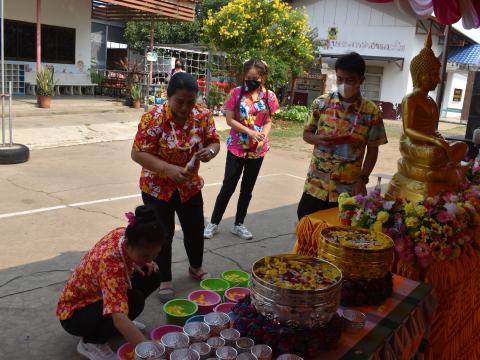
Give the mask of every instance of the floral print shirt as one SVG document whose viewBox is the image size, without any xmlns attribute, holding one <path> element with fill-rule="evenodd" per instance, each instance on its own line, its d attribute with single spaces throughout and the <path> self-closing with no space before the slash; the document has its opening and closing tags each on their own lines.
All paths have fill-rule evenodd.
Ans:
<svg viewBox="0 0 480 360">
<path fill-rule="evenodd" d="M 337 91 L 329 94 L 323 95 L 313 101 L 305 129 L 326 136 L 340 136 L 351 135 L 357 142 L 350 144 L 342 144 L 329 147 L 318 145 L 314 146 L 313 154 L 304 187 L 305 192 L 321 200 L 337 201 L 338 194 L 345 192 L 351 193 L 353 184 L 358 180 L 361 173 L 366 146 L 378 146 L 387 143 L 386 133 L 380 111 L 372 101 L 361 97 L 355 103 L 349 104 L 347 108 L 341 100 Z"/>
<path fill-rule="evenodd" d="M 261 132 L 265 124 L 271 120 L 268 113 L 265 100 L 267 99 L 270 109 L 271 116 L 277 112 L 279 106 L 275 93 L 269 90 L 267 95 L 264 91 L 259 91 L 258 100 L 254 101 L 249 93 L 245 91 L 242 95 L 242 87 L 237 87 L 232 89 L 224 105 L 224 108 L 235 113 L 235 120 L 240 122 L 243 125 L 253 130 Z M 258 158 L 263 157 L 269 148 L 268 139 L 265 142 L 262 150 L 257 153 L 257 142 L 246 134 L 239 132 L 232 128 L 227 139 L 227 144 L 228 150 L 234 155 L 238 157 Z M 238 110 L 237 104 L 240 96 L 242 96 L 240 101 L 240 113 Z"/>
<path fill-rule="evenodd" d="M 127 273 L 130 278 L 134 270 L 134 262 L 125 256 L 126 244 L 123 240 L 125 228 L 116 228 L 106 235 L 87 252 L 81 261 L 76 267 L 66 284 L 57 305 L 56 314 L 60 320 L 65 320 L 71 317 L 76 310 L 103 299 L 103 315 L 106 316 L 117 313 L 129 314 L 127 291 L 129 284 Z M 119 249 L 119 243 L 122 250 L 123 257 Z"/>
<path fill-rule="evenodd" d="M 170 107 L 168 102 L 153 109 L 142 116 L 134 142 L 133 147 L 134 151 L 141 151 L 150 153 L 171 164 L 185 167 L 196 151 L 200 151 L 201 146 L 205 147 L 212 143 L 219 143 L 219 137 L 217 133 L 212 115 L 209 110 L 199 105 L 195 106 L 183 128 L 175 125 Z M 155 173 L 145 168 L 142 169 L 140 180 L 140 190 L 163 201 L 169 201 L 174 192 L 178 190 L 182 202 L 186 202 L 201 190 L 204 184 L 203 179 L 198 175 L 199 163 L 193 168 L 193 176 L 190 180 L 182 184 L 176 182 L 165 175 Z"/>
</svg>

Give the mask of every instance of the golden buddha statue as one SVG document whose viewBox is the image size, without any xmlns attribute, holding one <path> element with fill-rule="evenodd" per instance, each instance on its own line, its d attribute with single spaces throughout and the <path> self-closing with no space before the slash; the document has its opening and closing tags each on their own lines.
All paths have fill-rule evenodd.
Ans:
<svg viewBox="0 0 480 360">
<path fill-rule="evenodd" d="M 439 115 L 436 103 L 427 93 L 434 90 L 441 80 L 439 76 L 441 65 L 431 48 L 432 42 L 431 32 L 429 32 L 424 48 L 411 60 L 410 69 L 414 88 L 412 93 L 406 95 L 402 102 L 403 134 L 400 141 L 400 152 L 402 157 L 398 162 L 398 171 L 390 182 L 386 197 L 391 198 L 401 198 L 405 200 L 416 201 L 447 191 L 455 191 L 460 189 L 465 180 L 464 170 L 459 164 L 467 154 L 468 146 L 461 142 L 448 143 L 437 130 Z"/>
</svg>

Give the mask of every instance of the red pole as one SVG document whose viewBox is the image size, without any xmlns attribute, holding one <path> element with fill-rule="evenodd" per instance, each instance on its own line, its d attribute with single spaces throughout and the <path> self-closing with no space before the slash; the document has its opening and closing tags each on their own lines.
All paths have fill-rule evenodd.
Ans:
<svg viewBox="0 0 480 360">
<path fill-rule="evenodd" d="M 150 52 L 153 52 L 154 40 L 154 21 L 151 22 L 150 42 Z M 152 82 L 153 72 L 153 63 L 151 60 L 149 70 L 149 84 L 153 83 Z"/>
<path fill-rule="evenodd" d="M 41 25 L 40 20 L 41 4 L 41 0 L 36 0 L 36 48 L 37 62 L 36 66 L 37 74 L 41 69 Z"/>
</svg>

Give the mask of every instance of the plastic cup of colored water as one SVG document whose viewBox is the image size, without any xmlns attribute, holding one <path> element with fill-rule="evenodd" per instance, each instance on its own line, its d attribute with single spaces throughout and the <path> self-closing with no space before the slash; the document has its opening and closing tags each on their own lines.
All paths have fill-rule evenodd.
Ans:
<svg viewBox="0 0 480 360">
<path fill-rule="evenodd" d="M 211 347 L 205 342 L 195 342 L 190 345 L 189 348 L 196 351 L 198 354 L 199 352 L 200 358 L 201 360 L 208 359 L 211 352 Z"/>
<path fill-rule="evenodd" d="M 156 328 L 151 331 L 150 335 L 150 339 L 157 342 L 161 340 L 162 336 L 168 333 L 175 332 L 183 332 L 183 328 L 181 326 L 175 325 L 163 325 L 161 326 Z"/>
<path fill-rule="evenodd" d="M 226 303 L 222 303 L 216 306 L 213 311 L 218 312 L 229 313 L 236 304 L 237 303 L 232 302 L 228 302 Z"/>
<path fill-rule="evenodd" d="M 194 350 L 185 348 L 186 349 L 178 349 L 173 351 L 170 355 L 170 360 L 200 360 L 200 356 L 198 352 Z"/>
<path fill-rule="evenodd" d="M 242 353 L 237 356 L 237 360 L 258 360 L 258 358 L 254 355 L 250 353 L 245 353 L 247 352 L 243 353 Z"/>
<path fill-rule="evenodd" d="M 187 320 L 186 320 L 185 324 L 187 324 L 193 322 L 203 322 L 204 320 L 204 315 L 196 315 L 191 317 Z"/>
<path fill-rule="evenodd" d="M 237 303 L 246 296 L 251 294 L 250 293 L 250 289 L 245 287 L 232 287 L 234 288 L 230 288 L 225 291 L 225 300 L 229 302 Z"/>
<path fill-rule="evenodd" d="M 213 336 L 215 337 L 210 337 L 207 341 L 207 343 L 211 348 L 212 355 L 214 356 L 217 354 L 215 354 L 217 349 L 223 346 L 225 346 L 225 340 L 219 337 Z"/>
<path fill-rule="evenodd" d="M 237 339 L 235 343 L 235 346 L 239 354 L 240 353 L 251 352 L 251 350 L 255 344 L 253 339 L 246 337 L 242 337 L 238 339 Z"/>
<path fill-rule="evenodd" d="M 200 282 L 200 287 L 205 290 L 210 290 L 214 291 L 218 294 L 223 298 L 225 292 L 229 287 L 229 283 L 226 281 L 222 279 L 218 278 L 208 278 L 210 279 L 205 279 Z"/>
<path fill-rule="evenodd" d="M 230 327 L 230 319 L 228 315 L 224 313 L 220 312 L 213 312 L 206 315 L 205 314 L 204 322 L 208 325 L 210 326 L 210 336 L 219 336 L 219 335 L 222 330 Z"/>
<path fill-rule="evenodd" d="M 236 341 L 241 337 L 240 332 L 237 330 L 233 328 L 226 328 L 228 329 L 223 329 L 220 333 L 220 337 L 224 339 L 225 341 L 226 346 L 235 346 Z"/>
<path fill-rule="evenodd" d="M 189 344 L 189 338 L 186 334 L 182 333 L 168 333 L 163 336 L 160 342 L 164 347 L 166 351 L 167 357 L 168 358 L 171 353 L 175 350 L 179 349 L 188 348 Z"/>
<path fill-rule="evenodd" d="M 229 284 L 229 287 L 247 287 L 250 280 L 250 274 L 244 271 L 240 270 L 227 270 L 222 273 L 222 279 L 226 280 Z"/>
<path fill-rule="evenodd" d="M 190 322 L 190 323 L 184 325 L 183 331 L 189 338 L 191 343 L 196 342 L 203 342 L 207 340 L 210 336 L 210 328 L 206 323 L 202 322 Z"/>
<path fill-rule="evenodd" d="M 254 355 L 259 359 L 257 360 L 271 360 L 273 352 L 271 348 L 268 345 L 260 344 L 252 347 L 251 352 Z"/>
<path fill-rule="evenodd" d="M 294 354 L 283 354 L 278 357 L 277 356 L 277 360 L 302 360 L 304 359 L 299 356 Z"/>
<path fill-rule="evenodd" d="M 173 299 L 164 304 L 163 309 L 166 315 L 167 324 L 183 326 L 187 319 L 196 314 L 198 310 L 198 307 L 196 303 L 192 301 L 184 299 Z"/>
<path fill-rule="evenodd" d="M 224 346 L 217 349 L 216 352 L 217 359 L 224 360 L 234 360 L 236 359 L 238 354 L 236 349 L 230 346 Z"/>
<path fill-rule="evenodd" d="M 163 345 L 154 341 L 145 341 L 136 345 L 135 350 L 135 359 L 139 359 L 152 358 L 160 359 L 164 356 L 166 351 Z"/>
<path fill-rule="evenodd" d="M 116 354 L 118 360 L 134 360 L 134 352 L 135 348 L 132 344 L 128 343 L 125 343 L 119 347 Z"/>
<path fill-rule="evenodd" d="M 192 301 L 196 303 L 198 307 L 198 314 L 204 315 L 209 313 L 213 311 L 216 306 L 221 303 L 222 299 L 220 295 L 216 292 L 211 290 L 196 290 L 191 292 L 188 296 L 188 300 Z"/>
</svg>

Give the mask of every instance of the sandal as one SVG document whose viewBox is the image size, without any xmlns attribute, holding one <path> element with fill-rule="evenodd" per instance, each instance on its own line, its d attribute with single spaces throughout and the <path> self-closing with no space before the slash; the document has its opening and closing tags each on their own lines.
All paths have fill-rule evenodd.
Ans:
<svg viewBox="0 0 480 360">
<path fill-rule="evenodd" d="M 162 303 L 165 303 L 175 298 L 175 293 L 173 289 L 174 288 L 169 287 L 167 288 L 163 288 L 158 290 L 158 292 L 159 298 Z"/>
<path fill-rule="evenodd" d="M 189 267 L 189 273 L 190 277 L 197 281 L 201 281 L 205 279 L 211 278 L 211 274 L 206 271 L 203 272 L 199 274 L 193 271 L 191 267 Z"/>
</svg>

